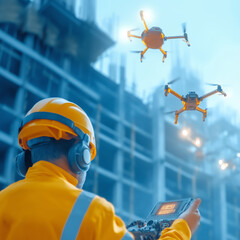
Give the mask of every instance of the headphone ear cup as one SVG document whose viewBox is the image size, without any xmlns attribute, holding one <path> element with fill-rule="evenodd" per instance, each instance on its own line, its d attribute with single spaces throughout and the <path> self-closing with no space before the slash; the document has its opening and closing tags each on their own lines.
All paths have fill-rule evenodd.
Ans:
<svg viewBox="0 0 240 240">
<path fill-rule="evenodd" d="M 71 169 L 74 173 L 79 173 L 83 171 L 87 172 L 89 168 L 91 163 L 91 155 L 89 147 L 83 141 L 76 144 L 71 147 L 68 153 L 68 162 Z"/>
<path fill-rule="evenodd" d="M 27 172 L 29 167 L 32 166 L 31 157 L 31 153 L 28 149 L 27 151 L 23 151 L 16 156 L 16 168 L 17 172 L 21 177 L 25 177 L 25 176 Z"/>
<path fill-rule="evenodd" d="M 17 155 L 16 158 L 16 168 L 17 172 L 21 177 L 25 177 L 26 172 L 27 172 L 25 164 L 25 152 L 23 151 Z"/>
</svg>

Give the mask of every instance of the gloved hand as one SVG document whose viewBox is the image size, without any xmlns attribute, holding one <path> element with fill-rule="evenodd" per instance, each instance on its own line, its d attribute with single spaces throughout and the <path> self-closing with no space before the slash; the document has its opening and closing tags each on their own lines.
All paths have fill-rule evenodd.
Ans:
<svg viewBox="0 0 240 240">
<path fill-rule="evenodd" d="M 137 226 L 135 227 L 139 228 L 144 227 L 146 225 L 145 221 L 139 220 L 135 220 L 137 221 L 134 221 L 125 227 L 128 228 L 126 229 L 133 227 Z"/>
<path fill-rule="evenodd" d="M 200 213 L 198 209 L 199 206 L 201 202 L 201 201 L 200 197 L 193 202 L 189 208 L 178 217 L 180 219 L 184 219 L 187 223 L 190 229 L 192 234 L 195 232 L 198 227 L 200 223 Z"/>
<path fill-rule="evenodd" d="M 154 227 L 153 225 L 150 231 L 150 226 L 147 226 L 145 221 L 139 220 L 133 222 L 127 226 L 126 226 L 129 232 L 130 232 L 134 235 L 134 239 L 137 240 L 154 240 L 158 239 L 156 238 L 159 234 L 159 227 L 161 225 L 156 222 Z M 152 221 L 153 223 L 155 222 L 153 221 Z"/>
</svg>

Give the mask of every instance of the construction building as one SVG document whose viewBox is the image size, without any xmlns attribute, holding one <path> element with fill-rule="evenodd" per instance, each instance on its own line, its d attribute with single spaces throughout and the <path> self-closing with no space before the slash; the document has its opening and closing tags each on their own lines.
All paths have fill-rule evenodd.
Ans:
<svg viewBox="0 0 240 240">
<path fill-rule="evenodd" d="M 126 81 L 124 56 L 120 68 L 120 82 L 113 81 L 94 69 L 91 65 L 108 49 L 114 45 L 114 41 L 100 29 L 96 25 L 89 9 L 94 6 L 93 1 L 89 1 L 88 7 L 80 4 L 84 11 L 76 11 L 73 1 L 45 0 L 41 1 L 0 0 L 0 140 L 0 189 L 4 188 L 13 182 L 20 179 L 16 172 L 15 165 L 15 156 L 20 150 L 17 141 L 18 127 L 21 120 L 27 112 L 38 100 L 48 97 L 62 97 L 74 102 L 83 108 L 90 117 L 95 129 L 97 145 L 97 155 L 88 173 L 88 178 L 83 188 L 104 197 L 115 205 L 117 214 L 121 216 L 126 223 L 136 219 L 144 219 L 157 201 L 177 199 L 191 197 L 202 197 L 202 203 L 200 209 L 202 217 L 200 228 L 192 239 L 200 239 L 233 240 L 238 239 L 240 228 L 237 223 L 240 216 L 239 203 L 239 187 L 225 181 L 221 183 L 209 165 L 196 154 L 203 152 L 203 147 L 199 148 L 193 141 L 183 140 L 179 134 L 181 128 L 165 118 L 164 111 L 165 102 L 161 99 L 162 94 L 158 88 L 154 93 L 152 103 L 147 104 L 126 90 L 125 85 Z M 203 135 L 204 130 L 194 133 Z M 239 143 L 236 139 L 235 146 Z"/>
</svg>

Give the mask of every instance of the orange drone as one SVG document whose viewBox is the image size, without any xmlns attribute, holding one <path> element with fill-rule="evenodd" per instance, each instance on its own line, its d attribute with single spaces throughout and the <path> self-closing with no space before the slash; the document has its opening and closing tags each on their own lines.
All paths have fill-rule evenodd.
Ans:
<svg viewBox="0 0 240 240">
<path fill-rule="evenodd" d="M 184 112 L 182 111 L 192 110 L 196 110 L 202 113 L 203 115 L 203 121 L 205 121 L 205 119 L 207 116 L 207 109 L 204 110 L 204 109 L 198 107 L 202 100 L 219 92 L 221 94 L 225 96 L 226 97 L 227 95 L 222 89 L 220 85 L 216 84 L 207 84 L 213 86 L 217 86 L 217 89 L 204 95 L 200 97 L 194 92 L 189 92 L 185 97 L 180 95 L 171 89 L 168 85 L 176 81 L 177 80 L 174 80 L 165 85 L 165 96 L 166 96 L 170 93 L 172 94 L 181 100 L 183 104 L 183 108 L 182 108 L 179 110 L 173 111 L 168 113 L 172 113 L 175 112 L 175 124 L 177 124 L 178 118 L 180 113 Z"/>
<path fill-rule="evenodd" d="M 137 29 L 133 29 L 127 32 L 127 35 L 131 41 L 131 37 L 138 38 L 142 40 L 142 41 L 146 46 L 145 50 L 143 51 L 132 51 L 136 53 L 141 53 L 140 61 L 142 62 L 143 57 L 148 48 L 154 49 L 158 49 L 163 53 L 163 57 L 162 61 L 164 62 L 166 57 L 167 57 L 167 52 L 162 49 L 162 46 L 165 40 L 166 41 L 168 39 L 172 39 L 183 38 L 189 47 L 190 45 L 190 44 L 188 40 L 188 36 L 186 32 L 186 27 L 184 23 L 183 25 L 183 29 L 184 35 L 182 36 L 174 36 L 166 37 L 163 33 L 161 28 L 157 27 L 153 27 L 149 29 L 148 28 L 145 21 L 143 13 L 143 11 L 140 11 L 140 15 L 142 20 L 145 27 L 145 29 L 142 33 L 141 36 L 137 36 L 130 33 L 135 30 Z"/>
</svg>

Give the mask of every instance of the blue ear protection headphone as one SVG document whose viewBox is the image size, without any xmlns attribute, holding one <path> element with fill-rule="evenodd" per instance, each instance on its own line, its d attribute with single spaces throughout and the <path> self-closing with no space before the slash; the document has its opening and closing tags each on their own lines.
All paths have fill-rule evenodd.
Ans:
<svg viewBox="0 0 240 240">
<path fill-rule="evenodd" d="M 78 136 L 79 141 L 70 148 L 68 154 L 68 158 L 67 158 L 70 169 L 75 173 L 80 173 L 84 171 L 88 171 L 91 163 L 91 154 L 89 146 L 90 142 L 90 137 L 77 127 L 75 125 L 73 121 L 65 117 L 55 113 L 43 112 L 37 112 L 29 115 L 23 119 L 19 128 L 19 132 L 21 131 L 25 124 L 33 120 L 42 119 L 52 120 L 57 121 L 71 128 Z M 28 168 L 32 166 L 31 154 L 31 150 L 24 150 L 16 156 L 16 166 L 18 174 L 23 177 L 26 175 Z M 53 138 L 47 137 L 40 137 L 28 141 L 29 147 L 34 146 L 38 144 L 51 142 Z"/>
</svg>

